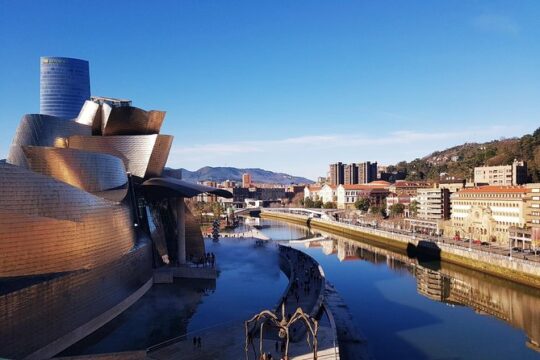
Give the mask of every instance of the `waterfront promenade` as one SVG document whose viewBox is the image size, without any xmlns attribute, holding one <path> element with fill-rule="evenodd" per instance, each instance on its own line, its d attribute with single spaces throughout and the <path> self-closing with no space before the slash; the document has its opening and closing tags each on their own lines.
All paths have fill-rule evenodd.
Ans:
<svg viewBox="0 0 540 360">
<path fill-rule="evenodd" d="M 256 333 L 246 355 L 245 348 L 245 329 L 243 323 L 232 323 L 188 334 L 165 342 L 148 349 L 147 356 L 151 359 L 176 359 L 180 357 L 187 360 L 196 359 L 258 359 L 259 353 L 259 335 Z M 324 308 L 325 299 L 326 281 L 323 270 L 314 259 L 298 250 L 284 246 L 279 246 L 280 268 L 289 277 L 289 282 L 281 298 L 277 302 L 274 311 L 280 318 L 282 305 L 285 304 L 285 313 L 288 317 L 300 307 L 306 313 L 315 317 L 328 310 Z M 338 332 L 335 327 L 336 323 L 333 319 L 327 323 L 323 323 L 320 327 L 318 334 L 318 359 L 339 359 Z M 304 324 L 299 321 L 291 327 L 291 340 L 289 352 L 290 359 L 302 360 L 313 358 L 312 351 L 306 342 L 305 330 Z M 263 336 L 263 352 L 271 353 L 274 359 L 280 359 L 281 353 L 280 339 L 268 329 Z M 202 337 L 202 347 L 193 346 L 193 337 Z M 276 352 L 276 343 L 279 344 Z"/>
<path fill-rule="evenodd" d="M 530 286 L 540 288 L 540 264 L 535 256 L 525 257 L 520 253 L 513 253 L 505 252 L 501 247 L 476 245 L 469 242 L 461 242 L 443 237 L 435 237 L 390 229 L 377 228 L 363 224 L 352 224 L 333 220 L 327 217 L 325 219 L 314 217 L 314 211 L 301 209 L 265 209 L 261 214 L 262 218 L 280 220 L 327 231 L 334 234 L 348 237 L 355 240 L 373 242 L 381 246 L 409 253 L 426 254 L 438 259 L 456 264 Z"/>
</svg>

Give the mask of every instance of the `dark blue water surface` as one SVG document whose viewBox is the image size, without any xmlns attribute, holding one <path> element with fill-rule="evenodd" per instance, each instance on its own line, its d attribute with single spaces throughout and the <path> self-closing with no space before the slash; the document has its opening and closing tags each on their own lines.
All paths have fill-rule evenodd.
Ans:
<svg viewBox="0 0 540 360">
<path fill-rule="evenodd" d="M 228 238 L 216 243 L 205 239 L 206 251 L 215 253 L 219 273 L 218 280 L 198 280 L 176 279 L 174 284 L 156 284 L 140 299 L 127 310 L 98 330 L 64 351 L 61 355 L 67 356 L 147 349 L 152 346 L 183 335 L 192 335 L 206 329 L 236 323 L 241 323 L 264 309 L 273 309 L 284 292 L 288 281 L 285 275 L 279 271 L 277 244 L 268 242 L 261 246 L 251 239 L 234 239 Z"/>
<path fill-rule="evenodd" d="M 288 281 L 285 275 L 279 269 L 277 245 L 272 243 L 267 243 L 263 246 L 257 246 L 254 240 L 225 238 L 216 243 L 206 240 L 206 251 L 215 253 L 220 271 L 215 291 L 202 299 L 197 311 L 191 319 L 188 328 L 190 332 L 227 322 L 236 321 L 242 322 L 264 309 L 273 309 L 278 302 L 287 286 Z"/>
<path fill-rule="evenodd" d="M 539 359 L 540 354 L 531 348 L 540 341 L 540 291 L 452 265 L 442 263 L 424 263 L 408 258 L 405 254 L 393 253 L 343 238 L 328 238 L 329 240 L 292 245 L 312 256 L 322 265 L 328 280 L 332 282 L 349 307 L 355 322 L 367 338 L 371 349 L 376 359 Z M 308 229 L 275 222 L 266 222 L 270 227 L 262 228 L 263 232 L 274 240 L 286 240 L 320 235 L 309 233 Z"/>
</svg>

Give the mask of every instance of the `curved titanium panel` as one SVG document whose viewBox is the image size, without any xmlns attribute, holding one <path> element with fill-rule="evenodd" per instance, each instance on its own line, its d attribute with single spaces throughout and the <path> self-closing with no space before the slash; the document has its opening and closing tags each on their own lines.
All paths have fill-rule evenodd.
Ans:
<svg viewBox="0 0 540 360">
<path fill-rule="evenodd" d="M 103 197 L 109 200 L 119 202 L 126 196 L 128 188 L 128 181 L 123 161 L 117 157 L 111 155 L 93 152 L 88 152 L 76 149 L 44 147 L 24 146 L 23 150 L 27 158 L 29 169 L 38 173 L 49 176 L 91 193 L 97 196 Z"/>
<path fill-rule="evenodd" d="M 87 100 L 82 107 L 78 116 L 75 120 L 78 123 L 90 126 L 92 126 L 94 122 L 96 117 L 100 112 L 100 105 L 92 101 Z"/>
<path fill-rule="evenodd" d="M 147 239 L 144 243 L 112 261 L 92 269 L 60 274 L 49 277 L 37 277 L 40 281 L 29 286 L 0 294 L 0 354 L 0 358 L 21 359 L 47 346 L 75 333 L 78 337 L 76 340 L 92 331 L 95 325 L 103 325 L 105 320 L 101 316 L 139 290 L 146 283 L 152 278 L 152 251 Z M 61 340 L 56 344 L 60 350 L 74 343 Z M 38 358 L 51 358 L 49 353 Z M 91 321 L 93 326 L 85 326 Z"/>
<path fill-rule="evenodd" d="M 152 199 L 183 197 L 191 198 L 202 193 L 208 193 L 227 198 L 232 198 L 233 196 L 229 191 L 193 183 L 170 177 L 162 177 L 160 178 L 152 178 L 145 181 L 142 185 L 142 189 L 145 195 Z"/>
<path fill-rule="evenodd" d="M 77 122 L 65 120 L 53 116 L 34 114 L 28 114 L 22 118 L 11 145 L 9 153 L 7 157 L 7 162 L 14 165 L 23 166 L 27 166 L 26 158 L 22 150 L 22 146 L 32 145 L 33 146 L 55 146 L 63 139 L 73 135 L 91 135 L 91 127 Z"/>
<path fill-rule="evenodd" d="M 0 277 L 22 276 L 62 272 L 91 268 L 117 259 L 130 250 L 135 242 L 135 237 L 131 212 L 127 206 L 111 202 L 92 195 L 50 177 L 35 173 L 23 168 L 7 164 L 0 164 L 0 249 Z"/>
<path fill-rule="evenodd" d="M 119 157 L 123 160 L 126 168 L 131 174 L 140 178 L 146 177 L 148 168 L 152 174 L 161 173 L 164 168 L 170 146 L 163 146 L 172 142 L 172 137 L 167 135 L 134 135 L 132 136 L 73 136 L 68 139 L 68 147 L 71 148 L 104 153 Z"/>
<path fill-rule="evenodd" d="M 154 110 L 146 111 L 136 107 L 126 106 L 122 106 L 120 107 L 114 107 L 107 118 L 103 118 L 102 127 L 102 135 L 106 136 L 121 135 L 140 135 L 159 134 L 160 129 L 165 116 L 165 111 L 158 111 Z"/>
<path fill-rule="evenodd" d="M 145 176 L 145 178 L 153 177 L 157 177 L 161 176 L 169 155 L 173 140 L 173 136 L 167 135 L 158 135 L 151 156 L 149 160 L 148 165 Z"/>
</svg>

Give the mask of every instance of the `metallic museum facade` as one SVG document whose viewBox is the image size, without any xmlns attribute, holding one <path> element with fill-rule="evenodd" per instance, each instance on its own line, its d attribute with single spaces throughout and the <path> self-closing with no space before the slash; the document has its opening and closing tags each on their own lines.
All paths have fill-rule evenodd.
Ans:
<svg viewBox="0 0 540 360">
<path fill-rule="evenodd" d="M 0 357 L 38 359 L 51 357 L 102 326 L 136 301 L 152 286 L 153 268 L 183 266 L 188 259 L 202 257 L 205 250 L 200 228 L 185 206 L 184 199 L 205 192 L 227 197 L 232 196 L 229 192 L 161 176 L 173 141 L 172 136 L 159 134 L 166 112 L 144 110 L 130 106 L 122 106 L 94 98 L 85 102 L 76 118 L 69 120 L 50 115 L 34 114 L 23 116 L 12 143 L 6 163 L 0 163 Z"/>
<path fill-rule="evenodd" d="M 90 88 L 89 65 L 88 61 L 77 59 L 61 57 L 42 57 L 40 63 L 40 113 L 55 116 L 66 119 L 70 119 L 77 116 L 82 105 L 86 100 L 90 99 Z"/>
</svg>

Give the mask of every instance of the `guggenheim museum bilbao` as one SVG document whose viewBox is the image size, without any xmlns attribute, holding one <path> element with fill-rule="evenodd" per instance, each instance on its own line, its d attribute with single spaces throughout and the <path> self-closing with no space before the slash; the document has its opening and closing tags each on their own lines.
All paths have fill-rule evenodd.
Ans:
<svg viewBox="0 0 540 360">
<path fill-rule="evenodd" d="M 159 133 L 166 112 L 153 110 L 147 111 L 130 105 L 132 101 L 90 96 L 88 62 L 78 59 L 43 57 L 41 61 L 41 114 L 27 114 L 22 117 L 5 162 L 0 162 L 0 358 L 47 358 L 53 356 L 114 318 L 138 299 L 152 286 L 154 269 L 164 267 L 181 267 L 189 259 L 204 255 L 204 242 L 194 218 L 185 207 L 184 198 L 206 193 L 229 197 L 229 192 L 162 176 L 173 140 L 172 136 Z"/>
</svg>

